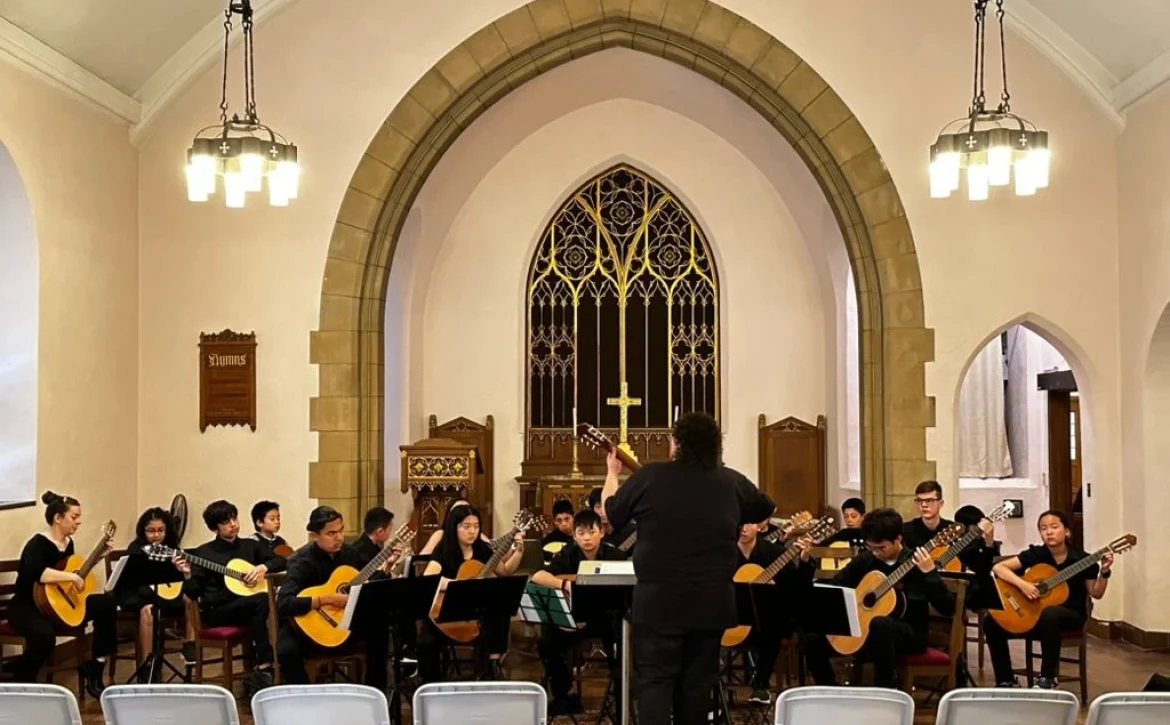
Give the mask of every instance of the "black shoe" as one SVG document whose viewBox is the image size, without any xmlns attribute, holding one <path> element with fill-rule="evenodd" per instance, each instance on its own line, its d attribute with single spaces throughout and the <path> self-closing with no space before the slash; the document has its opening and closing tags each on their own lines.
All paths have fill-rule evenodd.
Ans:
<svg viewBox="0 0 1170 725">
<path fill-rule="evenodd" d="M 185 641 L 182 645 L 182 655 L 186 666 L 191 667 L 195 666 L 197 664 L 196 657 L 196 649 L 194 641 Z"/>
<path fill-rule="evenodd" d="M 1013 678 L 1012 680 L 1000 682 L 996 684 L 996 688 L 1019 688 L 1019 682 Z"/>
<path fill-rule="evenodd" d="M 96 699 L 100 699 L 101 693 L 105 690 L 104 676 L 105 663 L 97 660 L 88 660 L 81 667 L 81 674 L 84 680 L 84 686 L 87 694 Z"/>
<path fill-rule="evenodd" d="M 749 703 L 768 705 L 772 703 L 772 694 L 767 688 L 754 688 L 749 697 Z"/>
<path fill-rule="evenodd" d="M 253 691 L 253 693 L 271 686 L 274 684 L 273 672 L 272 668 L 266 668 L 262 669 L 254 669 L 249 679 L 249 684 Z"/>
</svg>

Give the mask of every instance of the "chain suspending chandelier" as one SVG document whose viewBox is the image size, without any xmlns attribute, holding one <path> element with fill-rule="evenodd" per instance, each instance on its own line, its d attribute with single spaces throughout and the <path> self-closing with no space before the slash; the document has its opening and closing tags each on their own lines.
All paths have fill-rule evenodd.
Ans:
<svg viewBox="0 0 1170 725">
<path fill-rule="evenodd" d="M 962 168 L 967 170 L 968 198 L 973 201 L 987 200 L 990 187 L 1010 185 L 1014 171 L 1015 193 L 1020 196 L 1034 195 L 1037 189 L 1048 187 L 1050 158 L 1047 133 L 1011 111 L 1007 79 L 1003 0 L 995 0 L 999 32 L 1003 86 L 999 105 L 992 110 L 987 110 L 984 86 L 984 72 L 987 8 L 991 0 L 975 0 L 975 55 L 973 100 L 967 116 L 947 124 L 930 150 L 930 189 L 932 198 L 945 198 L 959 188 Z"/>
<path fill-rule="evenodd" d="M 217 177 L 222 177 L 226 207 L 244 208 L 247 192 L 261 192 L 266 178 L 271 206 L 287 206 L 290 199 L 297 199 L 299 176 L 296 146 L 260 122 L 256 104 L 254 70 L 253 13 L 251 0 L 237 0 L 230 3 L 225 11 L 223 76 L 219 123 L 203 128 L 197 133 L 187 154 L 186 176 L 189 201 L 204 202 L 216 191 Z M 241 26 L 244 38 L 243 48 L 245 105 L 242 119 L 238 113 L 228 117 L 227 91 L 229 46 L 233 15 L 241 15 Z"/>
</svg>

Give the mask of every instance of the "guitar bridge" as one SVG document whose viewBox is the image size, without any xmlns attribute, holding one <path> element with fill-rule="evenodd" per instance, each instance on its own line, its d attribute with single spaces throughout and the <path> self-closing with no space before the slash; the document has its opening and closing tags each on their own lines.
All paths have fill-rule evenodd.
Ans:
<svg viewBox="0 0 1170 725">
<path fill-rule="evenodd" d="M 322 609 L 318 609 L 317 612 L 329 625 L 333 627 L 337 627 L 338 623 L 326 612 Z"/>
</svg>

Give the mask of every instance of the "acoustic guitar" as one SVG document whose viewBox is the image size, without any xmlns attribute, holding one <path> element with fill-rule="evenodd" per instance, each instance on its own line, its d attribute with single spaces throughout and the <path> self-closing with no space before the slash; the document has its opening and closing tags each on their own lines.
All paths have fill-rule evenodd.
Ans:
<svg viewBox="0 0 1170 725">
<path fill-rule="evenodd" d="M 838 635 L 828 635 L 827 639 L 833 648 L 842 655 L 852 655 L 859 651 L 867 639 L 872 620 L 878 617 L 889 617 L 905 606 L 895 591 L 895 586 L 916 567 L 912 557 L 908 558 L 888 576 L 880 571 L 870 571 L 855 588 L 861 635 L 857 637 Z M 935 535 L 924 547 L 928 552 L 939 546 L 948 545 L 963 535 L 967 528 L 961 524 L 953 523 Z"/>
<path fill-rule="evenodd" d="M 789 539 L 793 534 L 801 534 L 816 522 L 809 511 L 805 510 L 796 513 L 786 521 L 778 519 L 768 519 L 774 529 L 764 536 L 765 540 L 774 543 Z"/>
<path fill-rule="evenodd" d="M 84 580 L 84 586 L 80 590 L 72 582 L 60 582 L 48 584 L 35 583 L 33 589 L 34 599 L 43 615 L 59 629 L 73 629 L 79 627 L 85 620 L 87 599 L 92 595 L 101 592 L 93 569 L 102 558 L 108 544 L 116 533 L 117 527 L 114 521 L 106 521 L 102 527 L 102 536 L 88 557 L 84 559 L 77 555 L 71 556 L 56 565 L 58 570 L 75 574 Z"/>
<path fill-rule="evenodd" d="M 771 584 L 776 576 L 791 562 L 800 556 L 800 549 L 794 544 L 789 547 L 766 568 L 752 563 L 747 563 L 739 567 L 734 576 L 734 582 L 760 584 Z M 832 517 L 824 517 L 814 521 L 803 535 L 811 539 L 810 545 L 814 545 L 835 533 Z M 734 647 L 743 643 L 750 636 L 751 626 L 741 625 L 726 630 L 721 641 L 723 647 Z"/>
<path fill-rule="evenodd" d="M 620 447 L 615 445 L 606 435 L 590 424 L 582 422 L 578 424 L 576 431 L 578 439 L 586 443 L 589 447 L 606 453 L 615 452 L 618 460 L 627 468 L 632 471 L 636 471 L 642 467 L 641 463 L 636 460 Z"/>
<path fill-rule="evenodd" d="M 1130 533 L 1118 538 L 1072 565 L 1060 570 L 1048 564 L 1038 564 L 1030 568 L 1021 577 L 1036 586 L 1041 597 L 1034 601 L 1028 599 L 1018 587 L 998 578 L 994 580 L 1003 608 L 998 610 L 988 610 L 991 617 L 1006 631 L 1012 634 L 1023 634 L 1032 630 L 1039 620 L 1041 613 L 1047 608 L 1060 605 L 1067 601 L 1070 595 L 1068 581 L 1097 563 L 1107 554 L 1121 555 L 1137 545 L 1137 537 Z M 1078 596 L 1085 596 L 1083 592 L 1077 592 Z"/>
<path fill-rule="evenodd" d="M 407 523 L 399 528 L 384 545 L 380 552 L 359 571 L 353 567 L 346 565 L 340 566 L 333 571 L 326 583 L 303 589 L 297 597 L 311 599 L 315 597 L 334 594 L 348 594 L 352 587 L 364 584 L 386 564 L 400 543 L 414 537 L 415 533 Z M 352 632 L 339 628 L 344 615 L 344 607 L 323 606 L 316 610 L 312 610 L 304 615 L 293 617 L 293 622 L 308 638 L 321 647 L 330 648 L 339 646 L 347 641 Z"/>
<path fill-rule="evenodd" d="M 245 597 L 268 592 L 268 579 L 263 578 L 255 584 L 249 586 L 245 581 L 245 576 L 257 566 L 242 559 L 232 559 L 226 565 L 220 564 L 176 548 L 157 544 L 144 547 L 143 552 L 151 559 L 157 561 L 170 561 L 177 555 L 193 566 L 224 575 L 225 589 L 238 596 Z"/>
<path fill-rule="evenodd" d="M 487 578 L 494 575 L 497 568 L 511 547 L 515 535 L 533 529 L 542 530 L 546 524 L 542 517 L 537 516 L 526 510 L 521 510 L 515 516 L 513 529 L 492 541 L 493 554 L 486 563 L 473 559 L 465 561 L 460 567 L 455 578 L 458 581 Z M 473 642 L 479 635 L 480 629 L 479 623 L 474 621 L 441 623 L 437 621 L 445 596 L 445 591 L 438 591 L 430 613 L 430 618 L 439 629 L 451 640 L 463 644 Z M 441 563 L 431 560 L 424 571 L 425 576 L 441 573 Z"/>
<path fill-rule="evenodd" d="M 977 526 L 971 526 L 965 535 L 948 546 L 938 547 L 931 551 L 931 556 L 936 562 L 936 566 L 943 571 L 957 573 L 962 571 L 963 566 L 958 557 L 971 543 L 983 537 L 983 531 Z M 997 523 L 1011 516 L 1015 508 L 1014 503 L 1005 500 L 1002 504 L 985 517 L 993 523 Z"/>
</svg>

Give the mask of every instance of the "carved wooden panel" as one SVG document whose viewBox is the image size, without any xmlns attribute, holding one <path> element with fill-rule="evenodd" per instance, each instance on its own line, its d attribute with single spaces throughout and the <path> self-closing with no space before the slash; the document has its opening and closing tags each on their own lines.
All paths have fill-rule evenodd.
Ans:
<svg viewBox="0 0 1170 725">
<path fill-rule="evenodd" d="M 476 474 L 473 487 L 469 492 L 469 498 L 482 515 L 481 527 L 484 532 L 491 537 L 494 508 L 494 419 L 492 415 L 486 416 L 485 423 L 481 424 L 461 416 L 440 424 L 432 413 L 428 423 L 428 437 L 449 439 L 475 446 L 483 469 Z"/>
<path fill-rule="evenodd" d="M 482 472 L 482 462 L 474 445 L 447 438 L 427 438 L 410 445 L 401 445 L 401 484 L 403 493 L 410 491 L 414 502 L 412 521 L 416 531 L 415 550 L 419 549 L 442 523 L 446 511 L 451 501 L 462 498 L 474 500 L 477 475 Z"/>
<path fill-rule="evenodd" d="M 256 428 L 256 333 L 238 333 L 226 328 L 220 333 L 200 333 L 200 396 L 199 424 L 201 433 L 209 426 L 248 426 L 254 432 Z"/>
<path fill-rule="evenodd" d="M 790 416 L 768 426 L 764 413 L 759 415 L 759 485 L 778 505 L 777 515 L 783 517 L 805 509 L 818 516 L 825 509 L 826 469 L 826 416 L 818 416 L 816 426 Z"/>
</svg>

